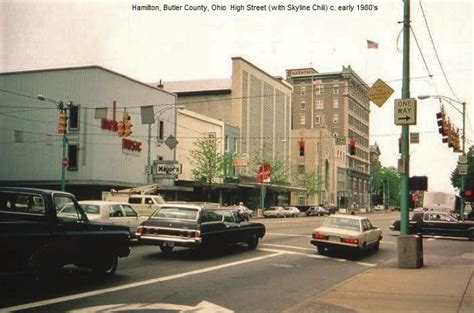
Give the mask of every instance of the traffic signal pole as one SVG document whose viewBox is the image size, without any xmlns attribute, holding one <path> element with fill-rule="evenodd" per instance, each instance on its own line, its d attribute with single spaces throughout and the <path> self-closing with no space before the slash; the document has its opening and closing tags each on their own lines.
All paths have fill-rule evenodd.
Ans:
<svg viewBox="0 0 474 313">
<path fill-rule="evenodd" d="M 409 166 L 409 125 L 402 125 L 401 156 L 402 160 L 401 183 L 400 215 L 400 235 L 408 235 L 409 231 L 408 227 L 409 223 L 408 194 L 409 196 L 408 188 Z M 402 93 L 402 98 L 406 99 L 410 98 L 410 0 L 404 0 L 403 40 L 403 70 Z"/>
</svg>

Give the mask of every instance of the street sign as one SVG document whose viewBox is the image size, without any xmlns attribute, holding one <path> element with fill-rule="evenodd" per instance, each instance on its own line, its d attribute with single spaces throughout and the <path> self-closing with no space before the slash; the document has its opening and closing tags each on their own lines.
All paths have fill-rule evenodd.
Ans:
<svg viewBox="0 0 474 313">
<path fill-rule="evenodd" d="M 342 136 L 342 137 L 337 136 L 336 139 L 336 145 L 346 145 L 346 138 Z"/>
<path fill-rule="evenodd" d="M 416 105 L 416 99 L 409 98 L 407 99 L 396 99 L 394 105 L 394 121 L 395 125 L 416 125 L 417 116 L 416 113 L 417 112 Z"/>
<path fill-rule="evenodd" d="M 367 95 L 370 100 L 380 107 L 387 101 L 389 97 L 393 94 L 394 90 L 388 85 L 380 79 L 378 79 L 371 87 L 368 91 Z"/>
<path fill-rule="evenodd" d="M 64 167 L 68 166 L 69 162 L 69 161 L 67 157 L 64 157 L 62 160 L 62 164 Z"/>
<path fill-rule="evenodd" d="M 458 169 L 459 176 L 460 175 L 467 175 L 467 168 L 465 169 Z"/>
<path fill-rule="evenodd" d="M 460 155 L 459 157 L 459 161 L 457 161 L 461 164 L 467 164 L 468 162 L 468 160 L 467 155 Z"/>
<path fill-rule="evenodd" d="M 152 169 L 154 178 L 176 178 L 178 174 L 182 174 L 182 165 L 178 163 L 175 161 L 165 161 L 161 160 L 163 161 L 154 161 L 153 170 Z"/>
<path fill-rule="evenodd" d="M 461 171 L 461 170 L 463 171 L 467 171 L 468 167 L 468 164 L 458 164 L 458 170 Z"/>
<path fill-rule="evenodd" d="M 418 144 L 419 142 L 419 133 L 410 133 L 410 143 L 414 144 Z"/>
<path fill-rule="evenodd" d="M 167 145 L 169 149 L 173 150 L 179 142 L 177 140 L 173 135 L 169 135 L 165 141 L 166 147 Z"/>
</svg>

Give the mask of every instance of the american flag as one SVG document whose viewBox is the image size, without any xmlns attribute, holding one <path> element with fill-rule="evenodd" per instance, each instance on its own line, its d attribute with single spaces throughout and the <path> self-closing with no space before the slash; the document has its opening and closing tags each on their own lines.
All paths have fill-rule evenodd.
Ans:
<svg viewBox="0 0 474 313">
<path fill-rule="evenodd" d="M 370 40 L 367 40 L 367 48 L 370 49 L 378 49 L 378 43 Z"/>
</svg>

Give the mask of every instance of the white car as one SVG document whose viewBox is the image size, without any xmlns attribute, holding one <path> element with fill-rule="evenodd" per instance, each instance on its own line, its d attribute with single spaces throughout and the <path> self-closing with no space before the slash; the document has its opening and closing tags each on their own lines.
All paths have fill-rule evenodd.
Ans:
<svg viewBox="0 0 474 313">
<path fill-rule="evenodd" d="M 135 238 L 136 228 L 145 220 L 149 218 L 144 216 L 139 216 L 132 206 L 129 204 L 124 202 L 104 201 L 79 201 L 80 206 L 81 206 L 89 219 L 90 220 L 107 221 L 107 223 L 128 226 L 130 229 L 130 236 Z"/>
<path fill-rule="evenodd" d="M 300 210 L 298 208 L 294 207 L 285 207 L 285 216 L 288 217 L 298 217 L 300 214 Z"/>
<path fill-rule="evenodd" d="M 279 206 L 274 206 L 267 209 L 263 212 L 263 215 L 265 218 L 270 217 L 285 217 L 285 210 L 283 207 Z"/>
<path fill-rule="evenodd" d="M 337 214 L 327 217 L 321 226 L 315 229 L 312 234 L 311 244 L 315 245 L 319 253 L 323 254 L 335 250 L 354 252 L 359 256 L 370 250 L 378 251 L 380 243 L 382 239 L 382 230 L 373 226 L 367 217 Z"/>
</svg>

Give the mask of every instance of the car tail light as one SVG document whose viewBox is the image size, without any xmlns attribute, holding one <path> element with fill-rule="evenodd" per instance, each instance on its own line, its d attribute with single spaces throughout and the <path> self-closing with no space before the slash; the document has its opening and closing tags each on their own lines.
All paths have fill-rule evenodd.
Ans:
<svg viewBox="0 0 474 313">
<path fill-rule="evenodd" d="M 326 240 L 327 240 L 327 236 L 324 235 L 320 233 L 316 232 L 312 234 L 313 239 Z"/>
<path fill-rule="evenodd" d="M 342 238 L 342 242 L 350 244 L 354 244 L 357 245 L 358 243 L 358 239 L 354 238 Z"/>
<path fill-rule="evenodd" d="M 136 231 L 136 234 L 139 235 L 143 235 L 143 234 L 145 231 L 143 226 L 139 226 Z"/>
</svg>

